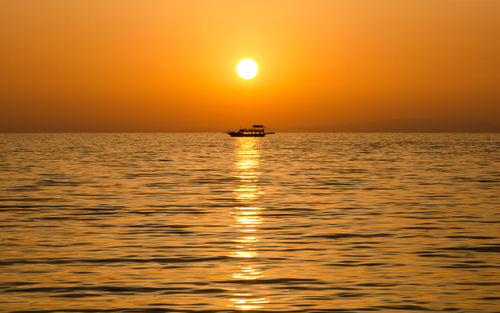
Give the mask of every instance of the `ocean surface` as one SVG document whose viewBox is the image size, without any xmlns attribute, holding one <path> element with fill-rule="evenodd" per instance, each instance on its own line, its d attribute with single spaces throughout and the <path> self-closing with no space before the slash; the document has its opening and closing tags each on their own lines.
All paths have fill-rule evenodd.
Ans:
<svg viewBox="0 0 500 313">
<path fill-rule="evenodd" d="M 500 312 L 500 134 L 316 134 L 282 133 L 259 138 L 231 138 L 225 134 L 208 133 L 188 134 L 83 134 L 0 134 L 0 311 L 5 312 L 339 312 Z"/>
</svg>

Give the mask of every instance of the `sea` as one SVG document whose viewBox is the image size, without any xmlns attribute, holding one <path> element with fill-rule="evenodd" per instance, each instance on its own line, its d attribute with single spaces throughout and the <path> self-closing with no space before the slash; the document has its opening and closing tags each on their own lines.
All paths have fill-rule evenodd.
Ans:
<svg viewBox="0 0 500 313">
<path fill-rule="evenodd" d="M 279 133 L 261 138 L 232 138 L 223 133 L 60 133 L 56 134 L 0 134 L 0 311 L 5 312 L 304 312 L 500 312 L 500 134 L 422 133 Z"/>
</svg>

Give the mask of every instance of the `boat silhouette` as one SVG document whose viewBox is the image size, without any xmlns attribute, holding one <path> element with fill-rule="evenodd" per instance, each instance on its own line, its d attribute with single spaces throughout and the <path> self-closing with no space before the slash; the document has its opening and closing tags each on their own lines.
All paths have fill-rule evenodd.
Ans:
<svg viewBox="0 0 500 313">
<path fill-rule="evenodd" d="M 227 134 L 228 134 L 232 137 L 263 137 L 267 134 L 274 134 L 274 132 L 268 132 L 265 127 L 266 126 L 260 125 L 254 125 L 250 128 L 241 128 L 240 130 L 236 131 L 228 131 Z"/>
</svg>

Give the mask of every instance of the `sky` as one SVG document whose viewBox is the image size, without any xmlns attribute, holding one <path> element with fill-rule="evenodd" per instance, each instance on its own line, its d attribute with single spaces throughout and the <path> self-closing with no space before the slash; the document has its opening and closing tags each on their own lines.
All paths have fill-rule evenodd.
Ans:
<svg viewBox="0 0 500 313">
<path fill-rule="evenodd" d="M 223 131 L 259 123 L 277 131 L 500 131 L 500 0 L 371 0 L 247 1 L 221 0 L 193 1 L 111 0 L 1 0 L 0 5 L 0 132 L 104 132 Z M 235 71 L 238 60 L 252 58 L 260 67 L 257 76 L 249 80 L 240 79 Z"/>
</svg>

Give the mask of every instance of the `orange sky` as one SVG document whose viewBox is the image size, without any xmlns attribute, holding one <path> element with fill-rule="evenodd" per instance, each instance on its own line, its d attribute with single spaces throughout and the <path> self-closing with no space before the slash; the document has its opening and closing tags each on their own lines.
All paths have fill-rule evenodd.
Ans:
<svg viewBox="0 0 500 313">
<path fill-rule="evenodd" d="M 31 0 L 5 0 L 0 2 L 0 42 L 0 131 L 221 131 L 260 122 L 278 131 L 364 130 L 374 123 L 411 120 L 417 130 L 430 120 L 434 123 L 452 123 L 457 130 L 468 131 L 470 120 L 500 132 L 500 0 L 417 0 L 233 1 L 212 1 Z M 235 66 L 242 58 L 251 58 L 259 64 L 259 74 L 253 80 L 243 80 L 236 75 Z"/>
</svg>

